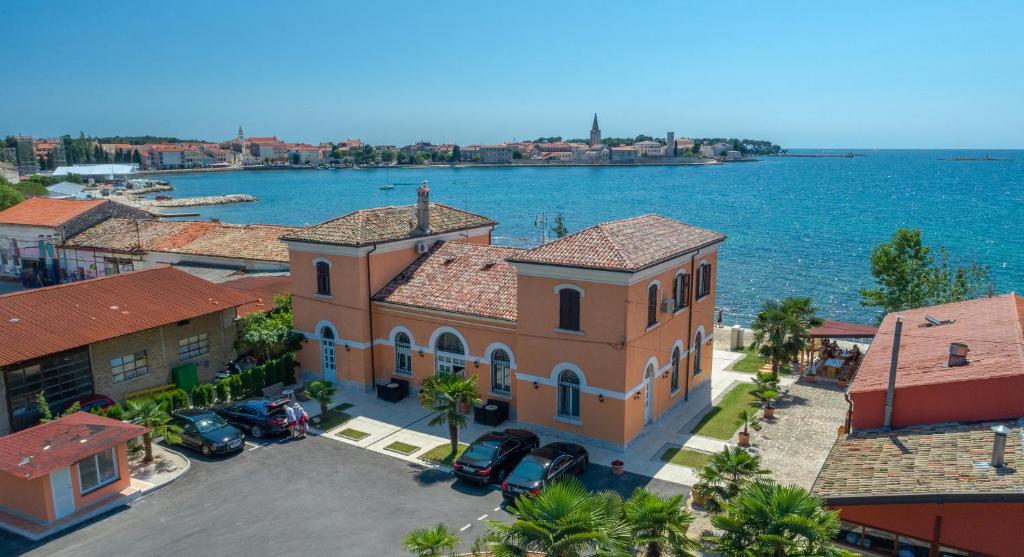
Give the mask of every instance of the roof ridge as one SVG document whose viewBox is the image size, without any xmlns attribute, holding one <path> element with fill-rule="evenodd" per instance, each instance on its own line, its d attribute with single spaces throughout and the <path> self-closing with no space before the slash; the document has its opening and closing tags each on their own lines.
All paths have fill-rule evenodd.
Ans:
<svg viewBox="0 0 1024 557">
<path fill-rule="evenodd" d="M 597 227 L 603 236 L 604 240 L 610 245 L 615 255 L 623 264 L 627 264 L 629 262 L 622 252 L 621 246 L 616 243 L 608 232 L 605 227 L 606 224 L 613 224 L 611 223 L 603 223 L 597 226 Z"/>
</svg>

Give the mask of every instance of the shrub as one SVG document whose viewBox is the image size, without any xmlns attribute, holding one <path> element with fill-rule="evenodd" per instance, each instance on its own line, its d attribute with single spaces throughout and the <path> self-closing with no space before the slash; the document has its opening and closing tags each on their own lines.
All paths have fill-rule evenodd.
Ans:
<svg viewBox="0 0 1024 557">
<path fill-rule="evenodd" d="M 126 418 L 126 413 L 124 408 L 118 404 L 114 404 L 114 405 L 107 409 L 105 415 L 109 418 L 121 421 L 124 421 Z"/>
<path fill-rule="evenodd" d="M 192 392 L 192 404 L 197 407 L 209 407 L 215 402 L 216 392 L 216 387 L 212 384 L 204 384 L 196 387 Z"/>
<path fill-rule="evenodd" d="M 230 393 L 231 399 L 239 399 L 243 397 L 245 391 L 243 385 L 242 375 L 240 373 L 235 375 L 231 375 L 227 380 Z"/>
<path fill-rule="evenodd" d="M 171 411 L 190 407 L 189 406 L 189 396 L 187 392 L 180 388 L 162 394 L 157 397 L 157 402 L 169 401 L 169 406 Z"/>
<path fill-rule="evenodd" d="M 231 392 L 229 383 L 230 383 L 228 379 L 224 379 L 216 382 L 215 386 L 217 399 L 221 402 L 226 402 L 230 400 L 230 396 Z"/>
</svg>

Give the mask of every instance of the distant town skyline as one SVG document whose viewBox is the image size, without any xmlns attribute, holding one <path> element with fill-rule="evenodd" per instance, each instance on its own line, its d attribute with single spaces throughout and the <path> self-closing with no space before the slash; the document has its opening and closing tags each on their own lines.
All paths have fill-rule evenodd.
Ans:
<svg viewBox="0 0 1024 557">
<path fill-rule="evenodd" d="M 6 3 L 3 28 L 11 70 L 0 97 L 0 133 L 45 137 L 82 131 L 94 136 L 147 134 L 218 141 L 232 137 L 240 123 L 248 135 L 314 143 L 358 137 L 369 143 L 402 145 L 422 141 L 484 144 L 541 137 L 586 138 L 594 111 L 599 114 L 604 136 L 631 137 L 637 134 L 768 139 L 787 148 L 1024 148 L 1024 73 L 1016 70 L 1024 53 L 1016 28 L 1024 13 L 1020 2 L 994 2 L 977 11 L 952 2 L 838 5 L 809 3 L 744 6 L 739 10 L 711 4 L 647 3 L 640 7 L 552 11 L 527 3 L 507 11 L 476 3 L 455 3 L 434 11 L 398 4 L 385 13 L 374 6 L 309 2 L 296 6 L 266 2 L 209 4 L 183 2 L 174 11 L 157 4 L 110 1 L 33 3 L 19 0 Z"/>
</svg>

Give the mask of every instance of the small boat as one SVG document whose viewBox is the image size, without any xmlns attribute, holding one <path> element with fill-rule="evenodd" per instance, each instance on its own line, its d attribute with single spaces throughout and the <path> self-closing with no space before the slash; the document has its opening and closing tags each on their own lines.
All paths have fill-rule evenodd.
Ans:
<svg viewBox="0 0 1024 557">
<path fill-rule="evenodd" d="M 379 190 L 392 190 L 396 187 L 392 184 L 387 184 L 380 186 Z"/>
</svg>

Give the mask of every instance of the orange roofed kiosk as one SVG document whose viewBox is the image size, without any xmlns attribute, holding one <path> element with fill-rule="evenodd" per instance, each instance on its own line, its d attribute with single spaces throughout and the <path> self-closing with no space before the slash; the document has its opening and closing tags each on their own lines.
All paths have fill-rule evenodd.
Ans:
<svg viewBox="0 0 1024 557">
<path fill-rule="evenodd" d="M 423 183 L 415 206 L 361 210 L 281 238 L 289 245 L 296 329 L 307 337 L 299 357 L 304 372 L 368 389 L 398 377 L 416 386 L 438 373 L 477 374 L 482 398 L 507 402 L 519 421 L 578 435 L 614 447 L 626 446 L 666 412 L 683 404 L 709 404 L 717 251 L 725 236 L 653 214 L 598 225 L 530 250 L 490 246 L 494 220 L 429 201 L 429 188 Z"/>
<path fill-rule="evenodd" d="M 148 431 L 142 427 L 82 412 L 74 414 L 0 438 L 0 527 L 35 540 L 126 503 L 139 494 L 141 485 L 133 486 L 129 473 L 126 443 Z"/>
<path fill-rule="evenodd" d="M 1024 300 L 1014 294 L 903 311 L 886 316 L 849 389 L 851 435 L 840 437 L 827 457 L 812 490 L 840 513 L 843 524 L 839 541 L 872 555 L 929 557 L 1001 556 L 1022 555 L 1024 538 L 1024 448 L 1022 444 L 1024 408 Z"/>
</svg>

